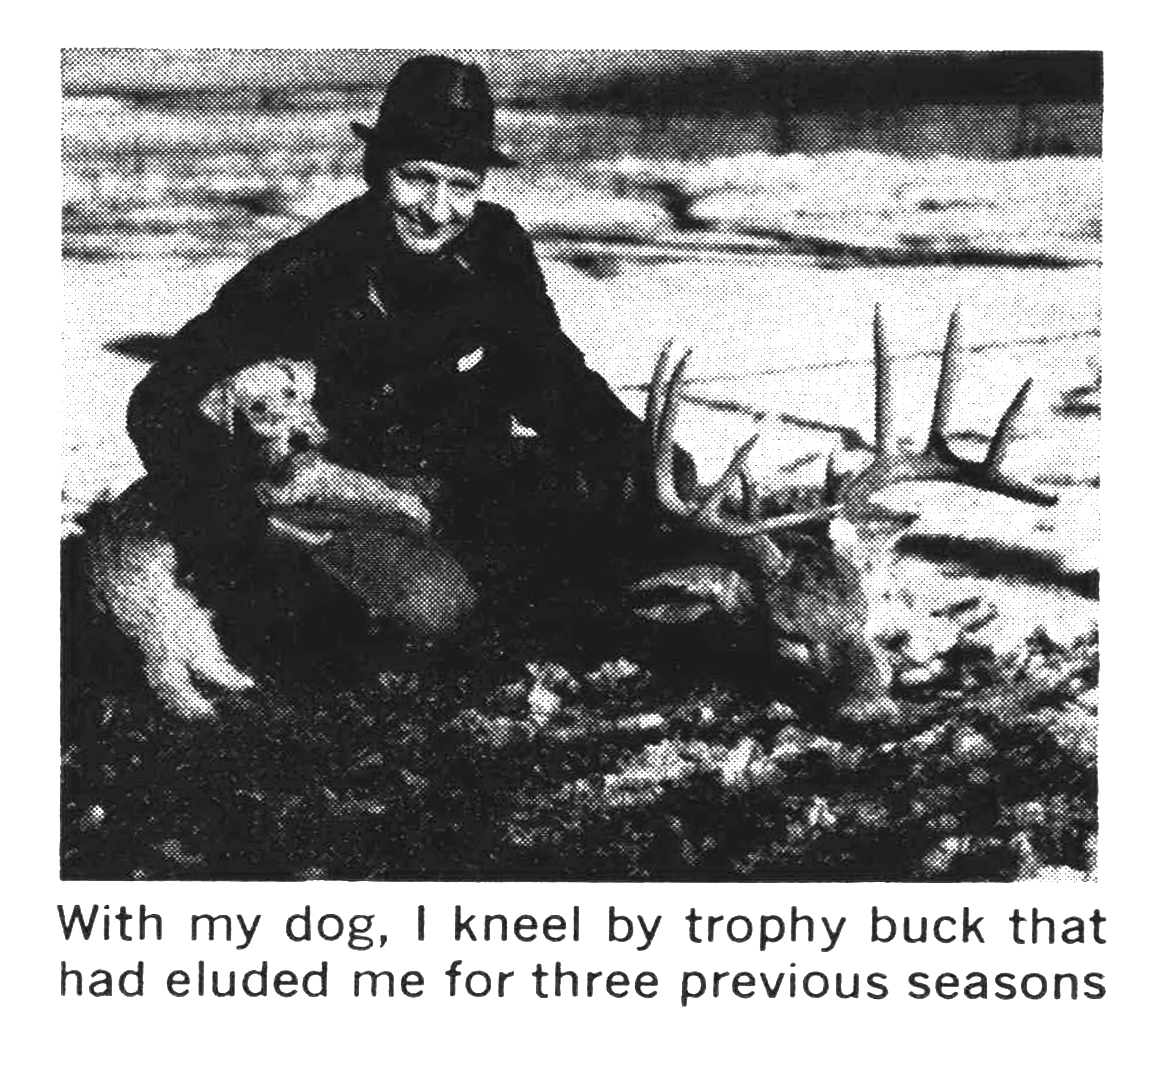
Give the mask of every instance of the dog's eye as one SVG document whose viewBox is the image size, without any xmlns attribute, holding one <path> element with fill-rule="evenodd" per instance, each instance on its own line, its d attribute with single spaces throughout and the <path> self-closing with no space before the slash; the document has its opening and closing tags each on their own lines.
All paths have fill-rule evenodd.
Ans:
<svg viewBox="0 0 1160 1068">
<path fill-rule="evenodd" d="M 298 393 L 294 387 L 288 386 L 282 390 L 282 395 L 285 400 L 291 401 L 297 399 Z"/>
<path fill-rule="evenodd" d="M 259 400 L 252 403 L 250 407 L 250 410 L 253 414 L 261 416 L 266 414 L 268 410 L 268 404 L 263 400 Z"/>
</svg>

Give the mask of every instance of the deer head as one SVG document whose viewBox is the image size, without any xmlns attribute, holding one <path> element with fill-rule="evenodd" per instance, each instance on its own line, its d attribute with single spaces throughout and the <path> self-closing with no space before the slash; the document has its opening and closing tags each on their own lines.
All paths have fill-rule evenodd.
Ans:
<svg viewBox="0 0 1160 1068">
<path fill-rule="evenodd" d="M 757 433 L 738 449 L 722 475 L 708 488 L 683 497 L 674 484 L 674 439 L 682 381 L 691 350 L 678 356 L 671 343 L 660 353 L 649 390 L 646 418 L 651 435 L 656 493 L 660 504 L 676 519 L 735 543 L 747 565 L 747 588 L 726 593 L 719 569 L 706 566 L 671 571 L 637 584 L 637 593 L 654 596 L 670 590 L 684 598 L 684 610 L 668 618 L 686 618 L 715 609 L 748 627 L 760 627 L 768 661 L 805 675 L 817 692 L 828 695 L 829 710 L 836 719 L 853 723 L 888 723 L 899 719 L 899 708 L 891 696 L 893 673 L 889 649 L 899 630 L 890 610 L 894 539 L 916 516 L 884 512 L 871 501 L 879 491 L 903 481 L 951 481 L 1038 505 L 1054 505 L 1056 498 L 1005 474 L 1001 469 L 1031 385 L 1029 378 L 1004 412 L 982 462 L 959 458 L 948 445 L 947 428 L 956 386 L 962 377 L 964 362 L 958 309 L 952 314 L 943 351 L 930 435 L 922 449 L 912 449 L 902 437 L 896 416 L 896 369 L 890 358 L 880 308 L 874 318 L 876 433 L 868 464 L 839 477 L 831 454 L 824 483 L 810 500 L 783 502 L 772 509 L 758 500 L 746 472 L 746 461 L 758 439 Z M 740 486 L 740 502 L 732 503 L 729 495 Z"/>
</svg>

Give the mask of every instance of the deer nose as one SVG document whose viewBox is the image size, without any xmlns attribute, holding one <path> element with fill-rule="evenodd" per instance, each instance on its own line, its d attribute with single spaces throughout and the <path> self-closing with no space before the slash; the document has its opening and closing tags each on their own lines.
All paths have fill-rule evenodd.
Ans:
<svg viewBox="0 0 1160 1068">
<path fill-rule="evenodd" d="M 871 611 L 866 633 L 876 645 L 894 659 L 903 657 L 913 640 L 913 616 L 900 601 L 892 599 L 884 602 Z"/>
<path fill-rule="evenodd" d="M 897 622 L 879 629 L 874 635 L 875 642 L 888 653 L 894 656 L 902 656 L 911 640 L 909 629 Z"/>
</svg>

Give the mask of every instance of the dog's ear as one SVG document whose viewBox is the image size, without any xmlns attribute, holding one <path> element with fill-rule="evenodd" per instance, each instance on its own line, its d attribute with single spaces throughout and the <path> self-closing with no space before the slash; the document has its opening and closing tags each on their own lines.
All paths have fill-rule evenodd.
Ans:
<svg viewBox="0 0 1160 1068">
<path fill-rule="evenodd" d="M 312 361 L 296 361 L 284 359 L 274 361 L 288 376 L 292 382 L 298 389 L 300 396 L 306 400 L 311 400 L 314 396 L 316 385 L 316 367 Z"/>
<path fill-rule="evenodd" d="M 216 384 L 201 398 L 198 405 L 199 411 L 212 423 L 224 429 L 230 437 L 234 437 L 236 413 L 236 392 L 232 377 Z"/>
</svg>

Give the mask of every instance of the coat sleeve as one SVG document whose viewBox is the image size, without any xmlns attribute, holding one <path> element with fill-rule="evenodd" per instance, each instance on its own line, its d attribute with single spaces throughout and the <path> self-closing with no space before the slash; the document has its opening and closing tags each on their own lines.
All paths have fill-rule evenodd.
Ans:
<svg viewBox="0 0 1160 1068">
<path fill-rule="evenodd" d="M 646 485 L 652 456 L 649 435 L 642 421 L 628 409 L 605 380 L 587 366 L 583 352 L 565 335 L 529 237 L 513 218 L 504 243 L 504 282 L 507 292 L 494 301 L 492 315 L 501 319 L 492 325 L 503 352 L 515 417 L 545 439 L 564 459 L 584 468 L 587 474 L 612 487 L 638 492 Z M 687 487 L 696 484 L 692 459 L 679 449 L 677 460 L 677 480 Z"/>
<path fill-rule="evenodd" d="M 583 352 L 565 335 L 529 237 L 513 220 L 506 234 L 500 285 L 507 290 L 493 300 L 491 312 L 493 334 L 502 353 L 514 404 L 514 416 L 562 449 L 590 452 L 609 440 L 641 442 L 646 437 L 642 422 L 628 410 L 605 380 L 587 366 Z"/>
</svg>

